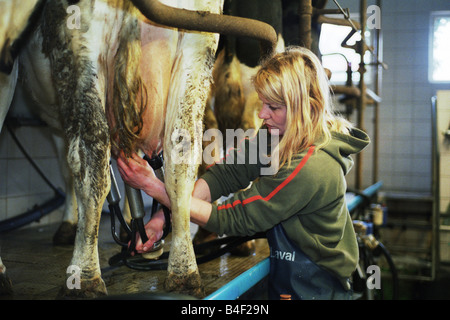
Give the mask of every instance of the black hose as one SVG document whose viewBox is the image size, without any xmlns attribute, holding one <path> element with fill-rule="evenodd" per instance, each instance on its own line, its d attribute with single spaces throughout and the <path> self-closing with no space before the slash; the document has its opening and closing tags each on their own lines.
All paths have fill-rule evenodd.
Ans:
<svg viewBox="0 0 450 320">
<path fill-rule="evenodd" d="M 56 192 L 54 193 L 59 193 L 59 189 L 50 182 L 50 181 L 43 173 L 27 152 L 20 142 L 12 129 L 9 124 L 6 124 L 6 127 L 10 134 L 13 139 L 23 154 L 37 172 L 50 188 Z"/>
<path fill-rule="evenodd" d="M 212 260 L 228 252 L 229 252 L 237 246 L 251 240 L 266 237 L 265 233 L 258 233 L 252 236 L 240 237 L 226 237 L 217 239 L 194 246 L 194 251 L 199 250 L 203 250 L 209 247 L 215 247 L 225 245 L 217 250 L 205 255 L 196 258 L 197 264 L 202 264 Z M 159 260 L 148 260 L 139 256 L 131 257 L 128 251 L 123 249 L 122 251 L 109 259 L 109 265 L 116 265 L 122 263 L 132 269 L 142 271 L 163 270 L 167 270 L 169 252 L 164 252 L 159 258 Z"/>
<path fill-rule="evenodd" d="M 65 201 L 65 193 L 54 185 L 51 182 L 44 174 L 26 151 L 22 144 L 20 142 L 9 124 L 5 122 L 5 125 L 11 136 L 25 157 L 45 182 L 54 192 L 54 197 L 41 205 L 35 205 L 32 209 L 27 211 L 24 213 L 0 222 L 0 233 L 8 232 L 39 220 L 46 215 L 52 212 L 61 206 Z"/>
<path fill-rule="evenodd" d="M 392 274 L 393 290 L 393 296 L 392 300 L 398 300 L 399 290 L 399 282 L 398 273 L 392 258 L 389 252 L 384 245 L 380 242 L 379 242 L 378 246 L 385 257 L 389 265 L 391 274 Z"/>
<path fill-rule="evenodd" d="M 119 236 L 116 234 L 115 225 L 115 216 L 117 216 L 121 225 L 127 233 L 129 239 L 131 239 L 131 230 L 124 220 L 123 217 L 120 212 L 119 204 L 110 204 L 109 206 L 111 222 L 111 231 L 113 238 L 117 244 L 118 244 L 123 247 L 128 247 L 128 243 L 124 242 L 121 241 Z M 123 225 L 122 223 L 123 220 Z"/>
<path fill-rule="evenodd" d="M 32 209 L 27 211 L 24 213 L 8 219 L 6 219 L 0 222 L 0 234 L 8 232 L 19 228 L 33 222 L 38 221 L 43 217 L 48 214 L 55 210 L 62 205 L 65 201 L 65 195 L 62 191 L 58 190 L 53 198 L 41 205 L 35 205 Z"/>
</svg>

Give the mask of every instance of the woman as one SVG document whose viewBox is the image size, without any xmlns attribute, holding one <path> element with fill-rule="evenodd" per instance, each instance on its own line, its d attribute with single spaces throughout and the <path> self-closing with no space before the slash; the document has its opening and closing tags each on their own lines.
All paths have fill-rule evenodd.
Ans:
<svg viewBox="0 0 450 320">
<path fill-rule="evenodd" d="M 368 136 L 345 120 L 333 114 L 328 80 L 318 58 L 309 50 L 299 47 L 288 47 L 285 52 L 277 54 L 263 63 L 253 80 L 255 88 L 263 104 L 259 116 L 264 121 L 261 130 L 268 130 L 270 135 L 279 135 L 279 144 L 272 150 L 279 153 L 279 170 L 273 175 L 261 175 L 262 163 L 229 164 L 225 163 L 213 165 L 195 184 L 191 206 L 191 221 L 212 232 L 223 234 L 244 236 L 266 231 L 271 253 L 270 260 L 269 299 L 279 299 L 280 294 L 289 294 L 294 299 L 351 299 L 350 279 L 358 260 L 358 247 L 351 219 L 345 202 L 346 182 L 344 177 L 353 165 L 350 155 L 361 151 L 369 142 Z M 136 188 L 140 188 L 163 204 L 170 208 L 170 203 L 162 182 L 158 180 L 146 162 L 134 154 L 131 159 L 118 159 L 119 170 L 125 181 Z M 144 252 L 161 236 L 164 219 L 161 212 L 146 225 L 150 240 L 145 244 L 138 243 L 137 249 Z M 218 206 L 210 203 L 220 197 L 234 193 L 231 197 Z M 244 150 L 248 153 L 250 141 L 246 139 L 247 146 Z"/>
</svg>

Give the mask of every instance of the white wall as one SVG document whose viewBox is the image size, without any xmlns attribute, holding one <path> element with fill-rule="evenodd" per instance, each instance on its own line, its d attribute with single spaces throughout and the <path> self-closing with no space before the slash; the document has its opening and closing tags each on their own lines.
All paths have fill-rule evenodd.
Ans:
<svg viewBox="0 0 450 320">
<path fill-rule="evenodd" d="M 2 220 L 13 217 L 33 208 L 37 204 L 41 204 L 53 197 L 53 191 L 37 173 L 24 156 L 12 138 L 5 126 L 1 131 L 0 136 L 0 220 Z M 46 127 L 19 127 L 14 130 L 15 134 L 29 154 L 51 182 L 58 187 L 64 189 L 64 184 L 59 169 L 57 152 L 55 147 L 50 129 Z M 32 117 L 29 101 L 23 98 L 20 88 L 16 92 L 16 94 L 10 110 L 10 114 L 18 115 L 28 117 Z M 58 210 L 42 219 L 40 223 L 47 223 L 61 220 L 62 215 L 62 211 Z"/>
<path fill-rule="evenodd" d="M 383 1 L 382 19 L 384 42 L 384 59 L 391 67 L 383 73 L 383 101 L 380 111 L 380 178 L 384 181 L 386 190 L 421 192 L 431 192 L 431 98 L 441 89 L 450 88 L 450 84 L 442 85 L 428 83 L 428 49 L 430 15 L 432 11 L 441 10 L 450 10 L 450 2 L 445 0 L 419 1 L 405 0 Z"/>
<path fill-rule="evenodd" d="M 382 2 L 381 9 L 381 24 L 383 40 L 382 60 L 389 65 L 388 70 L 383 70 L 381 96 L 383 100 L 379 110 L 379 180 L 383 180 L 383 191 L 431 193 L 431 97 L 436 95 L 437 90 L 450 89 L 450 84 L 433 84 L 428 82 L 428 50 L 430 15 L 432 11 L 445 10 L 450 10 L 450 0 L 391 0 Z M 363 153 L 363 187 L 371 184 L 373 144 Z M 374 116 L 373 107 L 368 106 L 366 112 L 365 126 L 369 135 L 373 136 L 373 122 Z M 340 5 L 345 8 L 349 8 L 351 12 L 359 12 L 359 0 L 339 0 Z M 336 8 L 334 1 L 328 1 L 327 8 Z M 349 177 L 349 186 L 353 183 L 354 170 Z M 367 1 L 368 5 L 375 4 L 375 1 Z"/>
</svg>

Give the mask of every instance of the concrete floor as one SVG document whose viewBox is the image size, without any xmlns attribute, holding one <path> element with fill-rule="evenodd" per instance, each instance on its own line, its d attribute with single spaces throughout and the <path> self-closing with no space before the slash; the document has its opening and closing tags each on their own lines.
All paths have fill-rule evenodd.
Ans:
<svg viewBox="0 0 450 320">
<path fill-rule="evenodd" d="M 40 227 L 26 228 L 0 235 L 0 251 L 2 259 L 7 268 L 7 273 L 13 284 L 13 295 L 0 296 L 0 300 L 52 300 L 56 298 L 60 289 L 66 282 L 68 275 L 66 270 L 70 263 L 73 246 L 53 246 L 52 237 L 58 226 L 56 223 Z M 108 261 L 113 256 L 120 252 L 119 246 L 113 241 L 110 231 L 110 224 L 109 217 L 103 217 L 99 235 L 99 251 L 102 274 L 110 297 L 128 295 L 132 297 L 141 294 L 158 297 L 167 294 L 164 290 L 163 285 L 166 275 L 166 270 L 137 271 L 122 265 L 111 266 Z M 243 272 L 254 266 L 269 255 L 269 250 L 265 239 L 258 239 L 256 254 L 246 257 L 239 257 L 227 254 L 208 262 L 199 265 L 199 269 L 202 279 L 206 296 L 217 290 Z M 435 281 L 423 281 L 401 280 L 399 286 L 399 300 L 450 300 L 450 265 L 440 265 Z M 384 279 L 382 285 L 386 292 L 386 297 L 392 296 L 389 292 L 390 280 Z M 166 242 L 166 250 L 170 250 L 170 237 Z M 260 292 L 256 293 L 257 299 L 264 297 L 264 293 Z M 266 290 L 263 283 L 257 291 Z M 250 294 L 248 298 L 253 299 Z"/>
<path fill-rule="evenodd" d="M 56 298 L 60 289 L 66 282 L 68 275 L 65 271 L 70 264 L 73 248 L 72 246 L 53 246 L 52 237 L 58 226 L 54 224 L 41 227 L 26 228 L 13 231 L 0 236 L 1 257 L 7 269 L 7 273 L 13 284 L 13 295 L 0 296 L 0 300 L 52 300 Z M 108 262 L 110 258 L 120 252 L 120 248 L 114 241 L 111 235 L 109 217 L 103 217 L 99 234 L 99 251 L 102 276 L 107 288 L 109 296 L 140 294 L 166 294 L 163 285 L 166 274 L 166 270 L 140 271 L 131 269 L 124 265 L 116 266 L 110 266 Z M 269 255 L 269 250 L 265 239 L 258 239 L 256 254 L 246 257 L 233 256 L 228 253 L 211 261 L 199 265 L 199 269 L 202 279 L 206 296 L 212 293 L 243 272 L 254 266 Z M 168 236 L 166 243 L 165 250 L 170 250 L 170 240 Z"/>
</svg>

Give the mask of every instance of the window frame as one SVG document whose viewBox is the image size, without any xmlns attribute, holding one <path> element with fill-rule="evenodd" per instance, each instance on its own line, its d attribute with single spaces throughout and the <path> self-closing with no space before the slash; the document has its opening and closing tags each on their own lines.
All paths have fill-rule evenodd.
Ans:
<svg viewBox="0 0 450 320">
<path fill-rule="evenodd" d="M 435 62 L 434 53 L 434 37 L 435 39 L 434 30 L 434 26 L 436 18 L 441 17 L 445 17 L 450 20 L 450 10 L 441 10 L 439 11 L 433 11 L 430 13 L 429 32 L 428 58 L 428 82 L 434 84 L 443 84 L 450 83 L 450 72 L 448 79 L 440 80 L 436 80 L 433 78 L 434 66 L 434 60 Z"/>
</svg>

